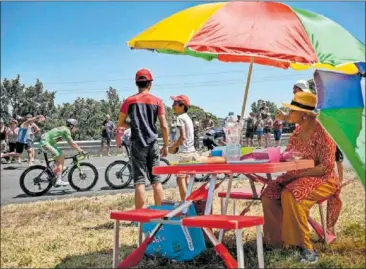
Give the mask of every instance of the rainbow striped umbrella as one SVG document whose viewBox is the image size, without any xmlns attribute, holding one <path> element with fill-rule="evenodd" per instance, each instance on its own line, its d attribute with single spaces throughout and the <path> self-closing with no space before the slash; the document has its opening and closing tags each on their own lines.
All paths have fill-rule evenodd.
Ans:
<svg viewBox="0 0 366 269">
<path fill-rule="evenodd" d="M 178 12 L 150 27 L 129 41 L 128 46 L 134 49 L 146 49 L 164 53 L 195 56 L 207 60 L 217 59 L 223 62 L 246 62 L 250 64 L 242 111 L 243 117 L 253 63 L 286 69 L 290 67 L 296 70 L 304 70 L 312 67 L 338 71 L 349 74 L 354 74 L 359 71 L 354 63 L 365 62 L 365 45 L 332 20 L 315 13 L 291 7 L 285 4 L 276 2 L 219 2 L 198 5 Z"/>
<path fill-rule="evenodd" d="M 345 155 L 356 172 L 365 189 L 365 179 L 366 174 L 365 163 L 365 102 L 365 89 L 361 87 L 361 74 L 349 75 L 335 72 L 316 70 L 314 74 L 314 80 L 317 91 L 317 108 L 321 110 L 318 119 L 334 140 Z M 360 72 L 365 72 L 361 68 Z"/>
</svg>

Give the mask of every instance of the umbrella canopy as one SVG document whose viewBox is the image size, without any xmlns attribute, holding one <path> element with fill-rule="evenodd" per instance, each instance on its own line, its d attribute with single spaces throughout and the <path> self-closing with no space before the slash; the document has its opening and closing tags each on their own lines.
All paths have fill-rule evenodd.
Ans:
<svg viewBox="0 0 366 269">
<path fill-rule="evenodd" d="M 285 4 L 276 2 L 221 2 L 198 5 L 181 11 L 159 22 L 127 42 L 129 47 L 135 49 L 146 49 L 164 53 L 188 55 L 209 60 L 217 59 L 224 62 L 251 62 L 286 69 L 290 67 L 296 70 L 302 70 L 312 67 L 339 71 L 349 74 L 354 74 L 358 72 L 357 66 L 353 63 L 365 62 L 365 45 L 338 24 L 322 15 L 291 7 Z"/>
<path fill-rule="evenodd" d="M 317 104 L 317 108 L 321 110 L 318 119 L 333 139 L 350 162 L 365 188 L 365 123 L 365 112 L 364 93 L 362 93 L 361 80 L 361 75 L 350 75 L 333 72 L 316 70 L 314 74 L 314 81 L 316 86 L 318 99 Z"/>
</svg>

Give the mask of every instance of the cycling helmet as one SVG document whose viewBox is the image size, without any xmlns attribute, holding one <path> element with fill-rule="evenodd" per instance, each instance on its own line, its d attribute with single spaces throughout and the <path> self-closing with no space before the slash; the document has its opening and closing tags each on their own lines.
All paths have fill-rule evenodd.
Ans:
<svg viewBox="0 0 366 269">
<path fill-rule="evenodd" d="M 73 119 L 69 119 L 65 121 L 67 122 L 66 123 L 67 127 L 70 127 L 70 125 L 76 126 L 78 122 L 76 121 L 78 120 Z"/>
</svg>

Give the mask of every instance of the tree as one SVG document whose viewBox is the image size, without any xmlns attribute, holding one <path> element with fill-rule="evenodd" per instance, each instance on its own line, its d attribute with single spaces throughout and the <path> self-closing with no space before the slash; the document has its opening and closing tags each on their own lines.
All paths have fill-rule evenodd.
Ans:
<svg viewBox="0 0 366 269">
<path fill-rule="evenodd" d="M 5 91 L 6 91 L 6 88 L 5 88 L 2 83 L 0 86 L 0 117 L 5 120 L 8 121 L 10 117 L 10 112 L 9 108 L 10 104 L 8 97 L 8 96 Z"/>
<path fill-rule="evenodd" d="M 106 92 L 107 99 L 105 100 L 101 100 L 102 105 L 102 109 L 105 114 L 109 114 L 110 115 L 112 119 L 118 119 L 121 105 L 121 101 L 116 89 L 109 87 L 109 88 Z"/>
<path fill-rule="evenodd" d="M 1 93 L 1 115 L 7 115 L 7 120 L 11 117 L 15 118 L 17 116 L 15 115 L 24 116 L 27 114 L 33 114 L 31 115 L 41 114 L 47 117 L 51 116 L 55 112 L 56 108 L 54 103 L 55 97 L 55 92 L 45 91 L 41 82 L 37 79 L 35 86 L 30 86 L 26 88 L 25 85 L 20 83 L 20 77 L 19 75 L 14 79 L 10 80 L 6 79 L 2 82 Z"/>
<path fill-rule="evenodd" d="M 55 106 L 55 96 L 56 92 L 45 90 L 41 81 L 37 79 L 36 84 L 26 87 L 20 82 L 19 74 L 15 79 L 9 80 L 5 78 L 1 84 L 0 114 L 6 121 L 17 115 L 24 116 L 29 113 L 34 115 L 41 114 L 46 117 L 46 121 L 39 124 L 42 133 L 49 131 L 53 128 L 65 125 L 65 121 L 70 118 L 75 118 L 78 122 L 78 131 L 73 135 L 73 139 L 80 140 L 99 139 L 101 134 L 102 126 L 106 114 L 110 114 L 112 120 L 116 122 L 118 120 L 120 108 L 122 102 L 115 88 L 109 87 L 107 91 L 105 100 L 97 100 L 90 98 L 79 97 L 73 102 L 68 102 Z M 201 122 L 205 117 L 205 111 L 197 106 L 191 106 L 188 115 L 196 115 Z M 176 117 L 171 107 L 166 107 L 166 114 L 169 126 Z M 214 122 L 218 120 L 213 116 Z M 159 136 L 160 134 L 160 128 L 158 127 Z"/>
</svg>

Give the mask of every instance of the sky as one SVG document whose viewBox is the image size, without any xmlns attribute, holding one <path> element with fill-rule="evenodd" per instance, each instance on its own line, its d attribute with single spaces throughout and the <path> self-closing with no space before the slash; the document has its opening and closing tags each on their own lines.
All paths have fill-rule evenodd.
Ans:
<svg viewBox="0 0 366 269">
<path fill-rule="evenodd" d="M 13 79 L 19 74 L 22 82 L 27 86 L 35 84 L 37 77 L 44 85 L 45 89 L 57 91 L 56 104 L 71 102 L 78 97 L 101 99 L 107 98 L 105 92 L 109 86 L 116 88 L 121 97 L 126 97 L 136 93 L 134 78 L 135 72 L 141 68 L 150 69 L 155 79 L 151 93 L 163 99 L 166 105 L 171 105 L 170 95 L 184 94 L 189 96 L 192 104 L 197 105 L 218 116 L 224 117 L 231 111 L 240 114 L 248 68 L 249 64 L 239 63 L 224 63 L 217 61 L 208 62 L 193 57 L 168 55 L 139 50 L 133 51 L 127 47 L 126 42 L 147 28 L 164 18 L 186 8 L 199 4 L 199 2 L 1 2 L 1 78 Z M 269 100 L 280 106 L 280 102 L 289 102 L 292 97 L 292 86 L 298 79 L 310 79 L 314 70 L 299 72 L 255 65 L 248 97 L 248 105 L 259 99 Z M 365 2 L 290 2 L 291 6 L 319 13 L 339 23 L 365 44 Z"/>
</svg>

